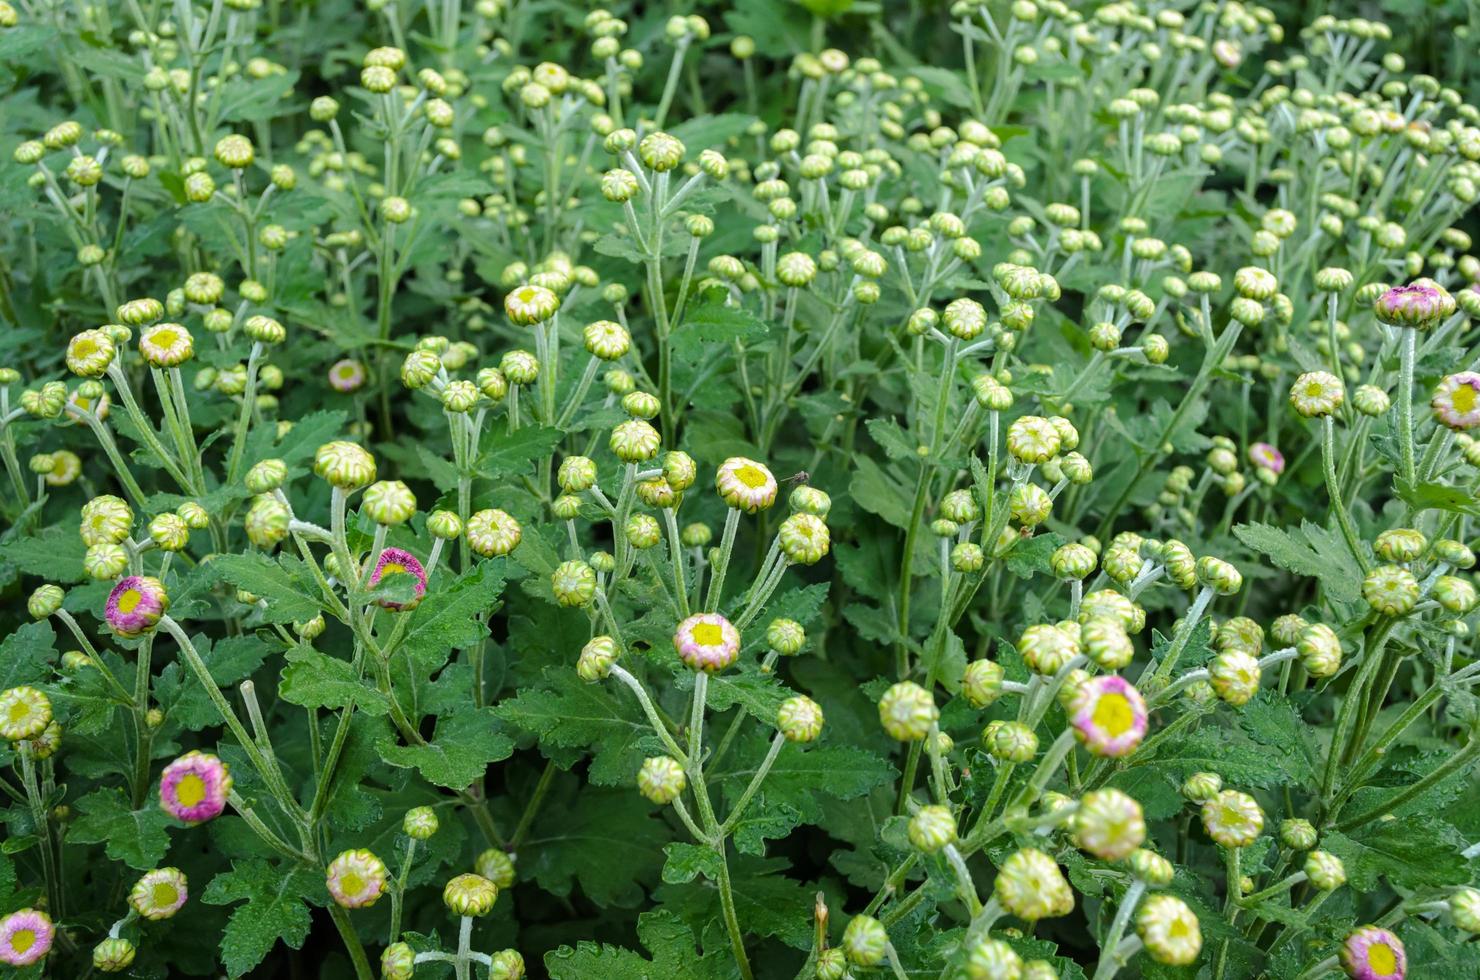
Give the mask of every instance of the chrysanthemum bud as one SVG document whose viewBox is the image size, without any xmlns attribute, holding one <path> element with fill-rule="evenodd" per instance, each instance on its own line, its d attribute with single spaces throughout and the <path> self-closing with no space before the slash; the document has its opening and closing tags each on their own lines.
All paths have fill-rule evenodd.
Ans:
<svg viewBox="0 0 1480 980">
<path fill-rule="evenodd" d="M 659 805 L 667 805 L 677 799 L 683 792 L 687 784 L 687 778 L 680 763 L 670 757 L 659 756 L 646 759 L 642 765 L 637 778 L 639 791 L 648 800 Z"/>
<path fill-rule="evenodd" d="M 443 901 L 447 908 L 456 915 L 466 917 L 480 917 L 488 914 L 495 903 L 498 893 L 498 888 L 492 881 L 477 874 L 465 873 L 457 876 L 447 882 L 443 892 Z"/>
</svg>

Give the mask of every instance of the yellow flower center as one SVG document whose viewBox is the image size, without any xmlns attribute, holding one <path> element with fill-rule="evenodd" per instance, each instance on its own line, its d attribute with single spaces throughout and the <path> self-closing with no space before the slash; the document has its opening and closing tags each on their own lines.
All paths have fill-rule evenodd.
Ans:
<svg viewBox="0 0 1480 980">
<path fill-rule="evenodd" d="M 23 701 L 18 700 L 10 706 L 8 714 L 8 720 L 14 724 L 19 724 L 27 720 L 30 714 L 30 707 Z"/>
<path fill-rule="evenodd" d="M 345 365 L 337 369 L 336 373 L 339 378 L 346 380 L 354 380 L 358 375 L 358 371 L 354 366 Z"/>
<path fill-rule="evenodd" d="M 756 467 L 748 465 L 744 465 L 737 468 L 734 472 L 734 476 L 741 482 L 751 489 L 758 489 L 767 485 L 767 476 L 763 471 Z"/>
<path fill-rule="evenodd" d="M 1124 695 L 1116 693 L 1106 693 L 1099 698 L 1092 713 L 1092 719 L 1096 727 L 1104 731 L 1112 737 L 1119 737 L 1131 730 L 1135 722 L 1135 712 L 1129 701 Z"/>
<path fill-rule="evenodd" d="M 134 611 L 138 606 L 142 600 L 142 595 L 139 590 L 131 588 L 123 592 L 119 597 L 117 607 L 119 611 L 126 614 Z"/>
<path fill-rule="evenodd" d="M 1368 949 L 1368 965 L 1375 972 L 1381 975 L 1389 975 L 1395 973 L 1397 968 L 1397 956 L 1387 943 L 1375 943 Z"/>
<path fill-rule="evenodd" d="M 1306 396 L 1309 398 L 1318 398 L 1323 396 L 1324 392 L 1324 386 L 1319 382 L 1313 381 L 1306 384 Z"/>
<path fill-rule="evenodd" d="M 341 877 L 341 887 L 345 894 L 353 896 L 362 893 L 366 888 L 366 881 L 360 873 L 355 871 L 348 871 Z"/>
<path fill-rule="evenodd" d="M 1461 384 L 1456 388 L 1451 397 L 1451 401 L 1455 411 L 1461 414 L 1467 414 L 1475 410 L 1478 401 L 1480 401 L 1480 396 L 1473 387 L 1468 384 Z"/>
<path fill-rule="evenodd" d="M 74 354 L 80 358 L 87 358 L 94 354 L 98 349 L 98 344 L 93 338 L 88 337 L 76 341 L 74 344 Z"/>
<path fill-rule="evenodd" d="M 1167 934 L 1168 938 L 1177 939 L 1185 938 L 1189 932 L 1187 924 L 1183 918 L 1179 916 L 1172 920 L 1167 929 Z"/>
<path fill-rule="evenodd" d="M 178 892 L 174 885 L 167 882 L 162 882 L 155 885 L 152 890 L 151 897 L 153 904 L 159 908 L 167 908 L 174 905 L 178 900 Z"/>
<path fill-rule="evenodd" d="M 407 573 L 407 569 L 404 565 L 394 562 L 387 562 L 382 568 L 382 579 L 392 575 Z"/>
<path fill-rule="evenodd" d="M 692 630 L 692 635 L 695 642 L 704 646 L 717 646 L 722 644 L 724 639 L 722 628 L 718 625 L 710 623 L 701 623 L 694 626 Z"/>
<path fill-rule="evenodd" d="M 175 794 L 178 802 L 187 807 L 192 807 L 201 803 L 206 798 L 206 785 L 202 777 L 194 773 L 190 773 L 181 778 L 176 787 Z"/>
<path fill-rule="evenodd" d="M 37 939 L 35 931 L 30 929 L 21 929 L 12 934 L 10 941 L 13 950 L 19 954 L 24 954 L 34 945 Z"/>
<path fill-rule="evenodd" d="M 179 336 L 177 332 L 169 329 L 160 329 L 152 333 L 150 337 L 151 343 L 156 346 L 167 349 L 174 347 L 179 340 Z"/>
</svg>

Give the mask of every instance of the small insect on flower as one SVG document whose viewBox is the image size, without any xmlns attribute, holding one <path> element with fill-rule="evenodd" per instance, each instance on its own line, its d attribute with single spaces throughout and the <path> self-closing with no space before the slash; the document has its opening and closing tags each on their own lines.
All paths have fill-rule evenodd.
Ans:
<svg viewBox="0 0 1480 980">
<path fill-rule="evenodd" d="M 38 962 L 50 951 L 54 939 L 55 929 L 49 916 L 44 912 L 31 908 L 23 908 L 0 919 L 0 961 L 14 967 L 24 967 Z"/>
<path fill-rule="evenodd" d="M 400 602 L 385 598 L 377 599 L 376 604 L 386 609 L 394 611 L 408 611 L 415 608 L 427 593 L 427 575 L 421 562 L 410 552 L 397 548 L 386 548 L 380 554 L 368 582 L 372 590 L 383 585 L 398 584 L 407 580 L 401 577 L 410 575 L 413 592 L 410 599 Z"/>
<path fill-rule="evenodd" d="M 328 384 L 337 391 L 346 394 L 355 392 L 364 386 L 368 377 L 365 367 L 361 362 L 352 358 L 345 358 L 334 363 L 330 368 L 328 374 Z"/>
<path fill-rule="evenodd" d="M 1454 431 L 1464 431 L 1480 425 L 1480 373 L 1465 371 L 1445 376 L 1436 388 L 1431 400 L 1431 408 L 1437 421 Z"/>
<path fill-rule="evenodd" d="M 1248 447 L 1248 458 L 1251 464 L 1265 470 L 1277 476 L 1281 474 L 1285 467 L 1285 460 L 1283 454 L 1274 446 L 1265 442 L 1255 442 Z"/>
<path fill-rule="evenodd" d="M 163 809 L 173 817 L 187 824 L 197 824 L 211 820 L 223 812 L 233 784 L 228 765 L 214 755 L 192 750 L 179 757 L 165 767 L 160 780 L 160 798 Z"/>
<path fill-rule="evenodd" d="M 1339 956 L 1343 971 L 1353 980 L 1402 980 L 1406 975 L 1406 952 L 1403 942 L 1390 931 L 1373 925 L 1366 925 L 1358 928 L 1348 935 L 1340 949 Z"/>
<path fill-rule="evenodd" d="M 716 472 L 716 490 L 728 506 L 752 514 L 772 506 L 777 496 L 778 484 L 772 473 L 764 464 L 742 457 L 730 457 L 722 463 Z"/>
<path fill-rule="evenodd" d="M 738 657 L 741 643 L 740 633 L 724 616 L 715 613 L 693 615 L 679 623 L 673 635 L 673 645 L 684 664 L 694 670 L 712 673 L 729 668 Z"/>
<path fill-rule="evenodd" d="M 163 583 L 156 578 L 145 576 L 129 576 L 120 580 L 109 594 L 105 608 L 105 619 L 110 628 L 121 637 L 130 638 L 152 631 L 169 607 L 169 598 Z"/>
<path fill-rule="evenodd" d="M 1146 734 L 1148 718 L 1145 702 L 1134 686 L 1117 675 L 1103 675 L 1088 679 L 1076 688 L 1071 705 L 1070 723 L 1078 740 L 1094 755 L 1110 757 L 1124 756 L 1135 750 Z"/>
<path fill-rule="evenodd" d="M 373 906 L 385 892 L 387 881 L 387 870 L 380 858 L 364 848 L 343 851 L 329 864 L 326 873 L 326 887 L 336 903 L 345 908 L 363 908 Z"/>
<path fill-rule="evenodd" d="M 168 867 L 147 872 L 133 886 L 127 899 L 137 914 L 146 919 L 159 920 L 170 918 L 184 906 L 189 895 L 186 876 L 178 868 Z"/>
</svg>

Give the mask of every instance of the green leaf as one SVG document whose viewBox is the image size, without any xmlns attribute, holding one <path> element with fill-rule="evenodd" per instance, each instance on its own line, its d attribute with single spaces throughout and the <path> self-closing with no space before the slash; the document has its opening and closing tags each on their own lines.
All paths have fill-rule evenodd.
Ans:
<svg viewBox="0 0 1480 980">
<path fill-rule="evenodd" d="M 673 884 L 681 884 L 690 882 L 701 876 L 708 880 L 719 880 L 721 859 L 717 851 L 710 847 L 681 842 L 674 842 L 663 847 L 667 857 L 662 872 L 662 881 Z"/>
<path fill-rule="evenodd" d="M 568 666 L 546 668 L 541 685 L 523 688 L 517 696 L 503 701 L 494 710 L 499 718 L 518 729 L 535 735 L 547 756 L 569 758 L 569 749 L 590 749 L 593 754 L 587 775 L 592 784 L 609 786 L 630 785 L 643 759 L 662 745 L 648 727 L 633 696 L 626 689 L 582 682 Z"/>
<path fill-rule="evenodd" d="M 66 841 L 78 843 L 104 843 L 107 856 L 139 871 L 157 867 L 169 848 L 169 839 L 165 831 L 171 820 L 153 797 L 139 810 L 133 810 L 123 789 L 99 789 L 77 801 L 73 806 L 79 815 L 68 827 Z"/>
<path fill-rule="evenodd" d="M 1474 861 L 1462 855 L 1467 843 L 1455 828 L 1442 820 L 1421 814 L 1406 816 L 1400 820 L 1378 820 L 1345 834 L 1332 829 L 1322 836 L 1322 847 L 1343 860 L 1350 885 L 1359 892 L 1373 891 L 1380 878 L 1386 878 L 1393 886 L 1405 889 L 1466 883 L 1472 877 Z"/>
<path fill-rule="evenodd" d="M 1297 709 L 1290 700 L 1267 689 L 1243 708 L 1239 715 L 1240 724 L 1252 740 L 1263 746 L 1266 751 L 1277 754 L 1295 782 L 1306 782 L 1315 779 L 1316 759 L 1308 737 L 1309 727 L 1303 722 Z"/>
<path fill-rule="evenodd" d="M 499 601 L 507 571 L 504 559 L 480 562 L 451 583 L 432 590 L 410 614 L 411 619 L 404 642 L 405 651 L 428 670 L 445 663 L 452 650 L 468 647 L 484 639 L 489 633 L 484 617 Z"/>
<path fill-rule="evenodd" d="M 864 423 L 870 435 L 891 459 L 898 460 L 912 459 L 917 461 L 923 458 L 917 451 L 920 447 L 914 442 L 909 437 L 893 419 L 879 418 L 871 418 Z"/>
<path fill-rule="evenodd" d="M 342 709 L 354 704 L 361 710 L 376 716 L 387 714 L 389 707 L 388 698 L 361 677 L 357 677 L 350 663 L 324 654 L 307 645 L 298 645 L 285 654 L 286 665 L 281 674 L 279 694 L 287 702 L 310 708 Z"/>
<path fill-rule="evenodd" d="M 41 577 L 50 582 L 65 584 L 83 581 L 87 577 L 82 564 L 87 549 L 77 532 L 76 521 L 44 528 L 33 536 L 10 536 L 0 548 L 0 559 L 24 573 Z"/>
<path fill-rule="evenodd" d="M 688 360 L 717 356 L 714 345 L 722 345 L 726 350 L 732 342 L 737 341 L 744 345 L 751 345 L 765 339 L 769 332 L 765 324 L 744 308 L 727 305 L 722 298 L 725 294 L 722 290 L 711 290 L 705 293 L 702 301 L 685 312 L 683 322 L 671 333 L 670 344 L 675 355 Z"/>
<path fill-rule="evenodd" d="M 656 980 L 718 980 L 729 977 L 733 971 L 729 950 L 721 944 L 701 954 L 696 954 L 696 940 L 692 928 L 676 915 L 665 909 L 640 915 L 637 932 L 642 945 L 653 954 L 650 959 L 637 952 L 625 948 L 583 940 L 574 947 L 561 946 L 545 954 L 544 965 L 551 980 Z"/>
<path fill-rule="evenodd" d="M 462 790 L 481 779 L 490 763 L 508 758 L 513 752 L 513 742 L 501 731 L 492 709 L 482 708 L 444 716 L 438 721 L 434 738 L 427 745 L 405 746 L 396 744 L 391 736 L 384 737 L 376 745 L 382 759 L 393 766 L 417 769 L 428 782 L 450 789 Z"/>
<path fill-rule="evenodd" d="M 1007 568 L 1014 574 L 1022 578 L 1030 578 L 1037 574 L 1048 573 L 1050 558 L 1056 549 L 1064 544 L 1065 539 L 1054 531 L 1036 535 L 1030 539 L 1018 541 L 1010 550 L 1006 559 Z"/>
<path fill-rule="evenodd" d="M 239 589 L 252 593 L 266 602 L 261 614 L 268 623 L 287 623 L 311 619 L 321 611 L 321 605 L 311 597 L 318 594 L 318 588 L 303 561 L 281 554 L 276 561 L 258 552 L 219 555 L 212 559 L 211 567 L 220 579 Z"/>
<path fill-rule="evenodd" d="M 170 721 L 187 731 L 197 731 L 224 724 L 219 712 L 192 671 L 176 661 L 165 666 L 155 684 L 155 695 Z M 251 675 L 264 661 L 269 651 L 267 644 L 254 635 L 225 638 L 213 644 L 204 634 L 196 634 L 191 640 L 219 688 L 228 690 Z"/>
<path fill-rule="evenodd" d="M 737 916 L 747 933 L 776 938 L 796 949 L 809 949 L 812 943 L 813 909 L 816 889 L 783 873 L 789 865 L 785 859 L 741 858 L 731 862 L 731 875 Z M 655 894 L 667 909 L 671 909 L 693 928 L 701 928 L 721 919 L 719 891 L 706 881 L 697 880 L 684 884 L 663 884 Z"/>
<path fill-rule="evenodd" d="M 50 662 L 55 654 L 56 633 L 48 621 L 26 622 L 5 638 L 0 645 L 0 690 L 26 684 L 34 684 L 42 681 L 50 675 Z"/>
<path fill-rule="evenodd" d="M 783 747 L 761 787 L 749 805 L 735 831 L 735 845 L 744 853 L 763 854 L 766 840 L 787 835 L 796 825 L 821 823 L 823 816 L 822 795 L 842 800 L 854 800 L 893 780 L 896 771 L 887 761 L 867 751 L 851 746 L 822 744 L 805 747 L 790 742 Z M 710 786 L 719 788 L 731 808 L 737 802 L 769 748 L 769 737 L 754 729 L 737 740 L 731 759 L 724 768 L 710 773 Z"/>
<path fill-rule="evenodd" d="M 1298 529 L 1288 531 L 1260 523 L 1241 524 L 1234 528 L 1234 534 L 1247 546 L 1269 558 L 1275 565 L 1299 575 L 1318 579 L 1334 600 L 1345 602 L 1355 602 L 1360 596 L 1361 573 L 1344 545 L 1332 549 L 1324 530 L 1305 520 Z"/>
<path fill-rule="evenodd" d="M 670 840 L 670 831 L 655 807 L 628 787 L 613 789 L 585 789 L 576 794 L 568 793 L 548 801 L 521 852 L 520 873 L 533 879 L 543 889 L 562 899 L 570 895 L 577 884 L 591 900 L 602 906 L 635 907 L 644 900 L 643 884 L 657 882 L 663 845 Z"/>
<path fill-rule="evenodd" d="M 911 496 L 902 483 L 888 473 L 869 457 L 860 455 L 854 461 L 855 469 L 850 483 L 849 492 L 853 500 L 860 508 L 876 515 L 895 527 L 903 529 L 908 527 L 911 517 Z"/>
<path fill-rule="evenodd" d="M 220 946 L 223 965 L 232 977 L 239 977 L 254 969 L 280 940 L 291 949 L 301 948 L 310 930 L 310 912 L 304 900 L 323 891 L 322 873 L 303 867 L 272 866 L 265 861 L 253 859 L 233 864 L 232 870 L 215 875 L 200 898 L 204 904 L 227 905 L 242 901 L 246 903 L 231 912 Z"/>
<path fill-rule="evenodd" d="M 275 426 L 257 426 L 252 430 L 244 460 L 249 465 L 268 458 L 280 459 L 296 472 L 307 472 L 302 464 L 308 462 L 319 447 L 337 437 L 343 428 L 348 417 L 343 410 L 323 410 L 304 415 L 278 440 Z"/>
<path fill-rule="evenodd" d="M 1266 748 L 1235 738 L 1229 730 L 1206 726 L 1176 740 L 1175 744 L 1159 743 L 1153 757 L 1147 759 L 1141 753 L 1133 757 L 1127 768 L 1133 770 L 1148 764 L 1169 772 L 1179 781 L 1196 771 L 1216 771 L 1230 785 L 1267 787 L 1292 783 L 1295 777 L 1287 770 L 1285 756 L 1269 752 Z"/>
<path fill-rule="evenodd" d="M 518 429 L 511 434 L 502 426 L 490 428 L 481 440 L 476 468 L 479 475 L 490 479 L 528 472 L 532 462 L 551 454 L 558 445 L 562 436 L 558 428 L 542 426 L 529 426 Z"/>
</svg>

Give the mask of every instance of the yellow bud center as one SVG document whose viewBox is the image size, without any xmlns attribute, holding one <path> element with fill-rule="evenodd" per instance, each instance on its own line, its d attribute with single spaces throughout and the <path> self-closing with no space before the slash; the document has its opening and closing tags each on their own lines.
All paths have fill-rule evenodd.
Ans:
<svg viewBox="0 0 1480 980">
<path fill-rule="evenodd" d="M 1388 944 L 1379 942 L 1372 945 L 1368 951 L 1368 965 L 1376 973 L 1380 975 L 1390 975 L 1396 973 L 1397 967 L 1397 958 L 1395 952 Z"/>
<path fill-rule="evenodd" d="M 692 635 L 695 642 L 704 646 L 717 646 L 723 643 L 724 637 L 722 628 L 718 625 L 710 623 L 701 623 L 694 626 L 692 630 Z"/>
<path fill-rule="evenodd" d="M 767 485 L 767 475 L 757 467 L 745 465 L 737 468 L 734 472 L 735 477 L 748 487 L 752 489 L 758 489 Z"/>
<path fill-rule="evenodd" d="M 1468 384 L 1461 384 L 1456 388 L 1451 397 L 1452 404 L 1455 411 L 1462 414 L 1467 414 L 1474 411 L 1480 399 L 1480 393 L 1477 393 L 1476 389 Z"/>
<path fill-rule="evenodd" d="M 154 906 L 158 908 L 167 908 L 173 906 L 178 900 L 178 891 L 172 883 L 162 882 L 155 885 L 151 892 L 151 899 Z"/>
<path fill-rule="evenodd" d="M 126 614 L 134 611 L 138 606 L 142 600 L 143 596 L 139 590 L 131 588 L 125 591 L 120 595 L 117 603 L 117 607 L 119 611 Z"/>
<path fill-rule="evenodd" d="M 206 798 L 206 784 L 202 777 L 192 772 L 182 777 L 176 786 L 175 795 L 178 802 L 187 807 L 192 807 L 201 803 Z"/>
<path fill-rule="evenodd" d="M 1099 698 L 1092 713 L 1092 720 L 1096 727 L 1104 731 L 1112 737 L 1119 737 L 1132 729 L 1135 722 L 1135 712 L 1129 701 L 1124 695 L 1117 693 L 1106 693 Z"/>
<path fill-rule="evenodd" d="M 28 929 L 20 929 L 13 933 L 10 939 L 10 944 L 16 953 L 23 954 L 30 950 L 37 940 L 37 936 L 34 930 Z"/>
</svg>

